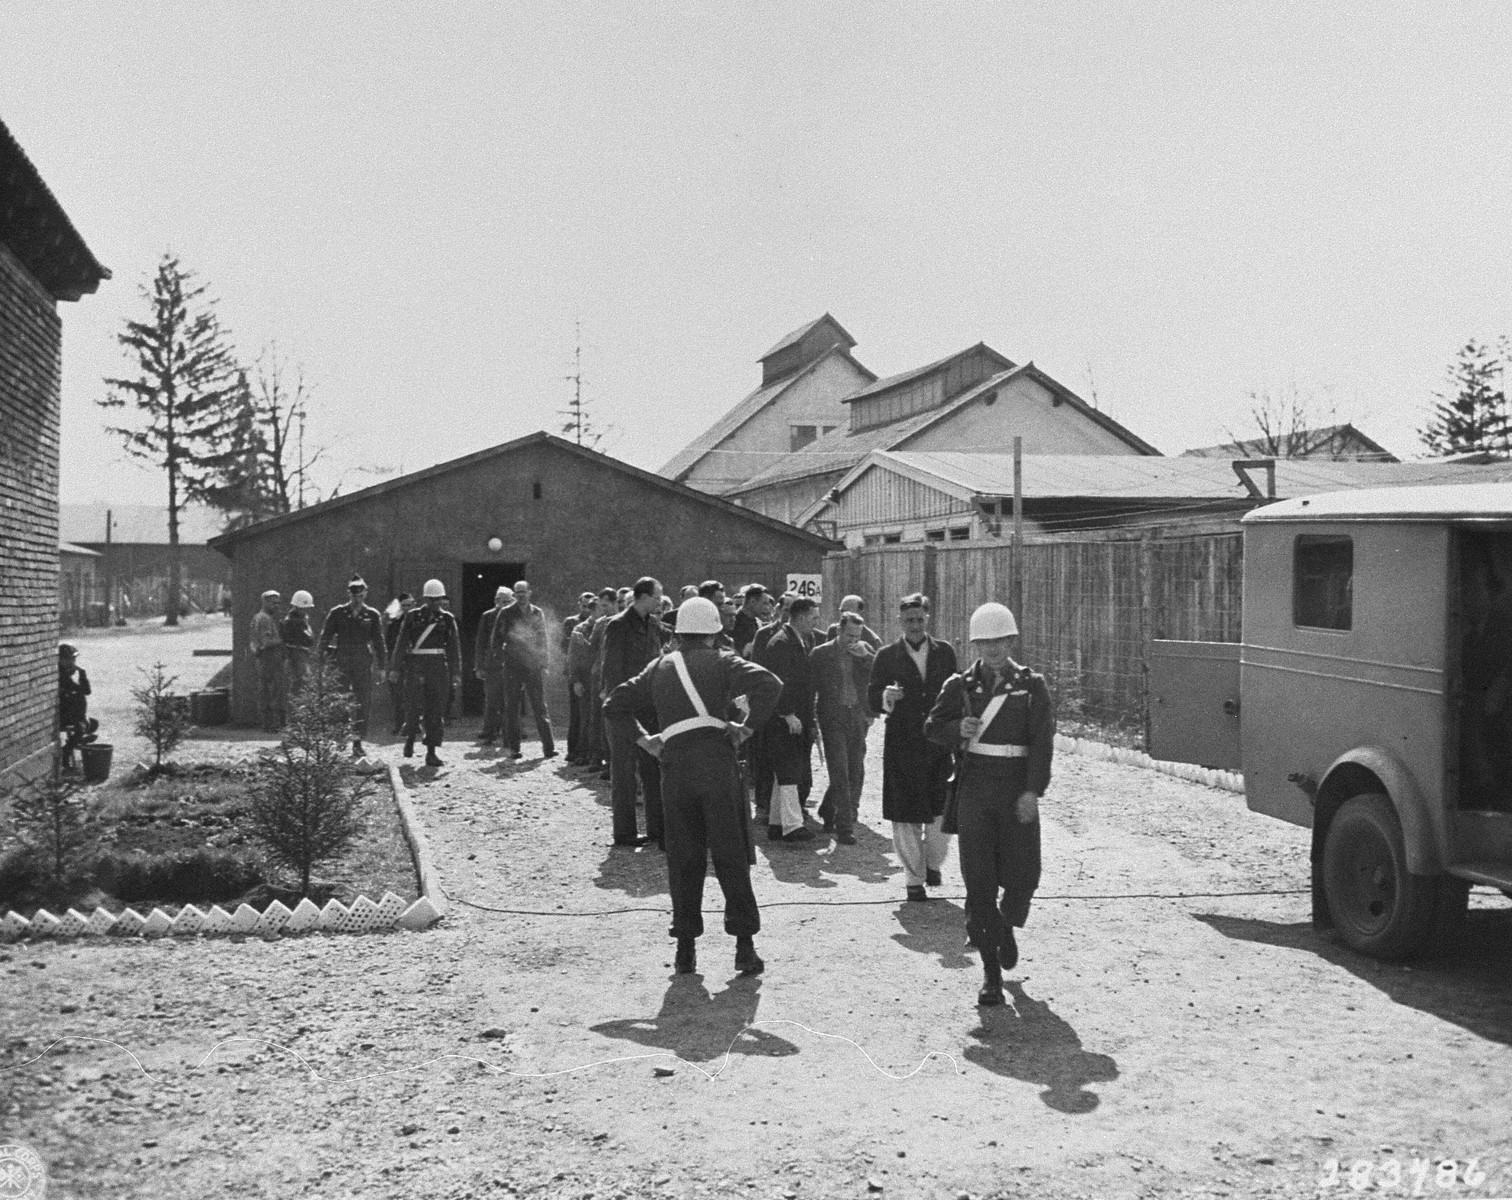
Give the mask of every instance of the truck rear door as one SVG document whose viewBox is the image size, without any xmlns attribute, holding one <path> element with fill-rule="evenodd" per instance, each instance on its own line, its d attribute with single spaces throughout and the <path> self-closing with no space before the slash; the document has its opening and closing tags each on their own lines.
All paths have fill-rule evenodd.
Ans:
<svg viewBox="0 0 1512 1200">
<path fill-rule="evenodd" d="M 1237 770 L 1241 769 L 1239 705 L 1240 689 L 1240 643 L 1151 640 L 1148 651 L 1150 704 L 1149 754 L 1157 760 L 1193 763 L 1212 769 Z"/>
</svg>

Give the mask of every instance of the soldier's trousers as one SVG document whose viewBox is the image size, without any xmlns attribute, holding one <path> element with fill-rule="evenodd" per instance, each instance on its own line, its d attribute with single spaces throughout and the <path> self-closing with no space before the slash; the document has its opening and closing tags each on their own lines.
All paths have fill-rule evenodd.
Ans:
<svg viewBox="0 0 1512 1200">
<path fill-rule="evenodd" d="M 505 709 L 504 732 L 506 743 L 512 751 L 519 752 L 522 732 L 521 721 L 522 706 L 527 700 L 533 714 L 543 753 L 549 755 L 554 752 L 553 734 L 544 696 L 543 670 L 510 665 L 505 668 Z"/>
<path fill-rule="evenodd" d="M 420 737 L 422 721 L 424 726 L 424 744 L 434 748 L 443 744 L 446 706 L 449 698 L 451 679 L 447 660 L 444 656 L 426 657 L 411 658 L 406 670 L 406 721 L 404 732 L 407 738 Z"/>
<path fill-rule="evenodd" d="M 366 736 L 371 706 L 373 668 L 371 658 L 365 654 L 362 658 L 344 658 L 339 655 L 334 659 L 334 664 L 352 693 L 354 704 L 353 736 L 360 741 Z"/>
<path fill-rule="evenodd" d="M 661 794 L 665 825 L 665 840 L 674 937 L 699 937 L 704 931 L 702 899 L 708 861 L 711 857 L 725 903 L 724 929 L 733 936 L 751 936 L 760 930 L 760 917 L 750 878 L 751 846 L 747 810 L 735 753 L 723 735 L 697 730 L 676 740 L 697 739 L 695 744 L 665 752 L 661 768 Z"/>
<path fill-rule="evenodd" d="M 505 708 L 505 676 L 502 667 L 496 668 L 485 668 L 484 681 L 484 711 L 480 737 L 484 739 L 494 738 L 504 731 Z"/>
<path fill-rule="evenodd" d="M 1024 759 L 973 761 L 969 756 L 957 786 L 957 801 L 960 865 L 966 889 L 967 931 L 979 947 L 998 945 L 1005 925 L 1023 927 L 1041 874 L 1040 822 L 1019 823 L 1016 813 L 1017 801 L 1026 786 L 1027 776 Z"/>
</svg>

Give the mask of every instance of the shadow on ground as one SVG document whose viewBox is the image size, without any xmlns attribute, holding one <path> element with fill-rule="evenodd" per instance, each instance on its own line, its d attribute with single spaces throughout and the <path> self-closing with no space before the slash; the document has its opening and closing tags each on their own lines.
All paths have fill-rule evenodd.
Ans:
<svg viewBox="0 0 1512 1200">
<path fill-rule="evenodd" d="M 1431 957 L 1405 964 L 1384 963 L 1365 956 L 1346 946 L 1332 934 L 1315 929 L 1310 922 L 1285 923 L 1207 913 L 1192 915 L 1226 937 L 1311 953 L 1347 971 L 1384 992 L 1393 1001 L 1449 1021 L 1487 1040 L 1512 1046 L 1512 913 L 1512 909 L 1471 910 L 1459 935 Z"/>
<path fill-rule="evenodd" d="M 650 1018 L 616 1020 L 589 1027 L 596 1033 L 670 1051 L 690 1062 L 707 1062 L 731 1054 L 782 1056 L 798 1054 L 798 1046 L 779 1037 L 748 1026 L 755 1021 L 759 1000 L 760 979 L 752 977 L 737 977 L 718 993 L 711 995 L 704 983 L 702 974 L 675 976 L 663 998 L 660 1011 Z"/>
<path fill-rule="evenodd" d="M 973 961 L 965 952 L 965 917 L 963 908 L 948 901 L 935 900 L 927 903 L 905 901 L 898 906 L 894 914 L 904 932 L 891 934 L 892 939 L 905 948 L 918 953 L 937 955 L 940 967 L 956 969 L 973 965 Z"/>
<path fill-rule="evenodd" d="M 643 897 L 669 894 L 669 888 L 665 855 L 653 842 L 641 847 L 619 846 L 608 846 L 594 883 L 600 889 L 616 891 L 632 897 Z"/>
<path fill-rule="evenodd" d="M 975 1064 L 1000 1075 L 1045 1086 L 1039 1097 L 1049 1108 L 1071 1115 L 1088 1114 L 1097 1108 L 1101 1100 L 1087 1085 L 1119 1078 L 1118 1063 L 1109 1055 L 1085 1051 L 1075 1030 L 1046 1003 L 1032 999 L 1016 980 L 1004 983 L 1012 1006 L 979 1009 L 981 1027 L 970 1034 L 981 1043 L 967 1048 L 963 1056 Z"/>
</svg>

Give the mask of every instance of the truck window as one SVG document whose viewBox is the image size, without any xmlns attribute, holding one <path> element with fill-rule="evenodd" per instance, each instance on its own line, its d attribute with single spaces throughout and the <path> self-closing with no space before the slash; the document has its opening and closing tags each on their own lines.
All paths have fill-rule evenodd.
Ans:
<svg viewBox="0 0 1512 1200">
<path fill-rule="evenodd" d="M 1295 626 L 1334 630 L 1349 630 L 1352 626 L 1352 539 L 1346 536 L 1298 535 L 1294 545 L 1293 616 Z"/>
</svg>

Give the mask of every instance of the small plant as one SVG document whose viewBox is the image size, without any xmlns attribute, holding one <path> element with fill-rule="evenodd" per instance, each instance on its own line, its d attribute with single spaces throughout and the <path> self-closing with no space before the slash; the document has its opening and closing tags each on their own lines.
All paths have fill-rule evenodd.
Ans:
<svg viewBox="0 0 1512 1200">
<path fill-rule="evenodd" d="M 49 775 L 22 785 L 12 791 L 8 801 L 11 819 L 22 841 L 35 852 L 37 863 L 52 883 L 56 884 L 64 879 L 73 858 L 87 837 L 86 809 L 77 785 L 56 775 Z"/>
<path fill-rule="evenodd" d="M 271 859 L 299 875 L 301 892 L 308 895 L 313 864 L 340 856 L 361 831 L 360 805 L 371 784 L 355 772 L 345 752 L 352 738 L 352 698 L 335 669 L 323 662 L 293 700 L 289 719 L 276 754 L 262 763 L 250 804 L 248 832 L 265 846 Z"/>
<path fill-rule="evenodd" d="M 173 694 L 172 689 L 178 677 L 166 675 L 166 665 L 159 660 L 150 670 L 143 668 L 144 683 L 132 689 L 132 697 L 136 701 L 135 732 L 153 747 L 155 757 L 150 773 L 157 774 L 164 770 L 166 758 L 176 749 L 190 727 L 187 705 L 184 698 Z"/>
<path fill-rule="evenodd" d="M 265 881 L 256 864 L 235 853 L 202 848 L 189 853 L 159 855 L 103 853 L 96 859 L 91 873 L 100 888 L 127 902 L 150 900 L 217 902 L 232 899 Z"/>
</svg>

